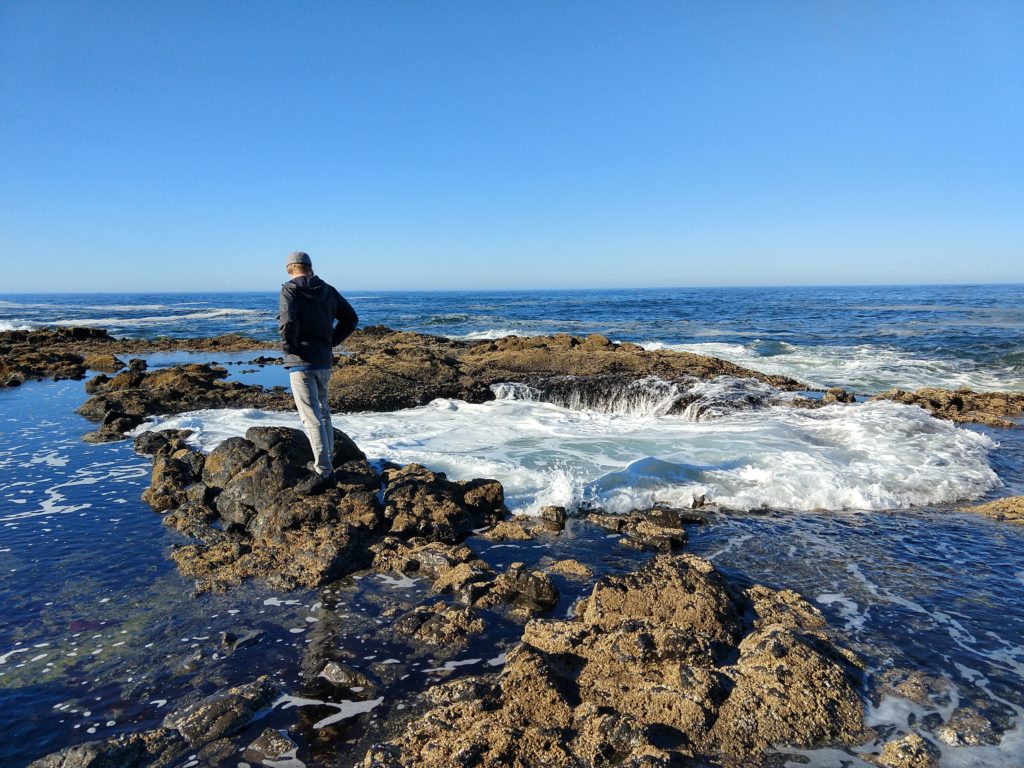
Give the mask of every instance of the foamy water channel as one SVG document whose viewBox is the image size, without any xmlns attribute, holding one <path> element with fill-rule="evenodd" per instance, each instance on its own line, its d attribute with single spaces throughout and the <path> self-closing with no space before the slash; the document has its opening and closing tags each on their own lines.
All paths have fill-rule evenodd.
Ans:
<svg viewBox="0 0 1024 768">
<path fill-rule="evenodd" d="M 403 463 L 418 462 L 455 478 L 492 477 L 502 481 L 511 508 L 531 514 L 549 503 L 571 507 L 587 502 L 620 513 L 660 501 L 687 507 L 699 496 L 729 509 L 745 511 L 767 508 L 795 510 L 840 509 L 882 510 L 976 498 L 1001 483 L 987 461 L 995 443 L 984 435 L 932 418 L 919 408 L 883 402 L 802 410 L 781 406 L 694 422 L 678 416 L 653 416 L 573 410 L 546 403 L 504 398 L 480 405 L 442 398 L 422 407 L 390 413 L 344 414 L 335 422 L 372 457 Z M 243 435 L 250 426 L 277 424 L 299 427 L 296 415 L 248 410 L 210 410 L 155 420 L 145 427 L 194 429 L 193 444 L 208 451 L 229 436 Z"/>
</svg>

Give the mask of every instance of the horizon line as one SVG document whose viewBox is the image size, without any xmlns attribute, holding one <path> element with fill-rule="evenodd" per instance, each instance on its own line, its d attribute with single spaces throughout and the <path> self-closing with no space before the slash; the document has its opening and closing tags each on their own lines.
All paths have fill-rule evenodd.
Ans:
<svg viewBox="0 0 1024 768">
<path fill-rule="evenodd" d="M 749 290 L 764 289 L 862 288 L 959 287 L 1024 286 L 1024 279 L 1017 281 L 966 282 L 919 282 L 863 283 L 741 284 L 709 284 L 658 286 L 591 287 L 503 288 L 425 288 L 407 289 L 385 288 L 344 288 L 346 293 L 430 294 L 435 293 L 593 292 L 624 291 L 657 291 L 723 289 Z M 0 296 L 44 295 L 49 296 L 74 295 L 89 295 L 98 296 L 144 294 L 155 295 L 236 294 L 258 294 L 277 293 L 278 289 L 216 290 L 153 290 L 141 289 L 101 291 L 45 291 L 23 290 L 0 292 Z"/>
</svg>

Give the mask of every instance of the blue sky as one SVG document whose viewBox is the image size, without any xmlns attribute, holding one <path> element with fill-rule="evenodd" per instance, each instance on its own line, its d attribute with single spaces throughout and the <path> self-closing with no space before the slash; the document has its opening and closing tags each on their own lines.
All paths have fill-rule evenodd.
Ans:
<svg viewBox="0 0 1024 768">
<path fill-rule="evenodd" d="M 1024 5 L 1018 2 L 444 2 L 61 2 L 0 0 L 0 250 L 4 264 L 0 292 L 92 290 L 271 290 L 285 278 L 281 264 L 289 250 L 306 249 L 323 276 L 343 289 L 431 289 L 1024 281 Z"/>
</svg>

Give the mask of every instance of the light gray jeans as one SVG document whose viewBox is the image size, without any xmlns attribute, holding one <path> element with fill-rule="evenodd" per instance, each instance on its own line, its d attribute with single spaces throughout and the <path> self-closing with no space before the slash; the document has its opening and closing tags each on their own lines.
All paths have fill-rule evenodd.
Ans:
<svg viewBox="0 0 1024 768">
<path fill-rule="evenodd" d="M 333 431 L 328 396 L 328 383 L 331 372 L 328 368 L 323 370 L 295 371 L 290 373 L 290 384 L 300 419 L 310 442 L 314 458 L 314 470 L 321 475 L 332 473 Z"/>
</svg>

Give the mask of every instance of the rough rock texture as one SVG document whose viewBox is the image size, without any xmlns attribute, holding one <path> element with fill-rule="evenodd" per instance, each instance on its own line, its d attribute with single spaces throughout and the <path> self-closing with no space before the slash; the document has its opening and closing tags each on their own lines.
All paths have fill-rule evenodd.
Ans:
<svg viewBox="0 0 1024 768">
<path fill-rule="evenodd" d="M 176 764 L 177 760 L 189 746 L 175 730 L 160 728 L 149 731 L 122 735 L 101 741 L 93 741 L 70 747 L 32 762 L 28 768 L 162 768 Z"/>
<path fill-rule="evenodd" d="M 120 370 L 124 365 L 113 356 L 125 353 L 138 353 L 179 350 L 232 352 L 246 350 L 265 349 L 275 344 L 234 334 L 215 337 L 182 339 L 163 338 L 154 340 L 113 338 L 106 330 L 86 327 L 58 327 L 0 332 L 0 387 L 16 385 L 28 379 L 52 378 L 56 379 L 81 378 L 90 370 L 109 372 Z"/>
<path fill-rule="evenodd" d="M 86 356 L 83 362 L 84 367 L 90 370 L 106 373 L 116 373 L 125 367 L 125 363 L 111 353 L 97 353 Z"/>
<path fill-rule="evenodd" d="M 105 330 L 86 328 L 59 328 L 53 330 L 11 331 L 0 332 L 0 386 L 15 386 L 29 379 L 51 378 L 55 379 L 82 378 L 87 371 L 81 351 L 83 347 L 107 342 L 111 339 Z"/>
<path fill-rule="evenodd" d="M 255 740 L 247 746 L 242 756 L 245 760 L 264 765 L 274 762 L 281 761 L 291 752 L 297 749 L 296 743 L 283 732 L 268 728 Z"/>
<path fill-rule="evenodd" d="M 827 405 L 835 403 L 850 404 L 855 402 L 855 396 L 851 393 L 840 387 L 833 387 L 826 390 L 822 398 L 822 404 Z"/>
<path fill-rule="evenodd" d="M 975 506 L 962 507 L 961 511 L 979 513 L 1000 521 L 1020 524 L 1024 524 L 1024 496 L 1015 496 L 995 500 L 990 502 Z"/>
<path fill-rule="evenodd" d="M 550 610 L 559 602 L 559 592 L 549 576 L 541 570 L 528 569 L 521 563 L 512 563 L 503 573 L 497 574 L 486 562 L 479 560 L 467 546 L 450 546 L 440 543 L 405 543 L 392 536 L 372 547 L 375 554 L 373 565 L 374 569 L 423 576 L 432 581 L 434 592 L 453 594 L 458 601 L 476 608 L 491 608 L 508 607 L 521 618 L 525 616 Z"/>
<path fill-rule="evenodd" d="M 926 707 L 945 708 L 950 702 L 950 688 L 949 681 L 941 676 L 929 675 L 917 670 L 902 668 L 893 668 L 883 673 L 879 680 L 879 689 L 881 693 L 898 696 L 909 700 Z"/>
<path fill-rule="evenodd" d="M 442 646 L 447 649 L 457 649 L 465 646 L 471 636 L 482 633 L 486 628 L 486 622 L 474 609 L 448 606 L 443 603 L 437 603 L 430 606 L 419 606 L 399 618 L 394 625 L 394 631 L 418 643 L 436 646 Z"/>
<path fill-rule="evenodd" d="M 567 519 L 567 515 L 565 507 L 559 506 L 547 506 L 540 509 L 539 516 L 544 526 L 555 533 L 564 530 Z"/>
<path fill-rule="evenodd" d="M 938 767 L 939 752 L 935 747 L 916 733 L 912 733 L 885 744 L 882 754 L 875 760 L 879 765 L 888 768 L 934 768 Z"/>
<path fill-rule="evenodd" d="M 419 464 L 411 464 L 401 468 L 385 470 L 382 475 L 384 486 L 383 500 L 385 517 L 388 521 L 391 534 L 402 537 L 423 537 L 431 540 L 454 543 L 470 533 L 473 529 L 495 523 L 506 515 L 502 485 L 494 480 L 475 480 L 453 483 L 448 481 L 443 473 L 434 473 Z"/>
<path fill-rule="evenodd" d="M 663 506 L 657 506 L 644 510 L 634 510 L 625 515 L 612 515 L 597 511 L 592 511 L 585 514 L 584 519 L 613 533 L 622 534 L 621 544 L 637 549 L 664 552 L 668 552 L 683 546 L 688 539 L 683 524 L 703 521 L 703 516 L 691 512 Z"/>
<path fill-rule="evenodd" d="M 945 724 L 936 729 L 935 734 L 940 741 L 953 746 L 978 746 L 999 744 L 1000 737 L 991 721 L 975 708 L 962 707 L 956 709 Z"/>
<path fill-rule="evenodd" d="M 670 766 L 686 759 L 730 765 L 757 765 L 772 745 L 805 747 L 855 743 L 861 738 L 863 709 L 856 687 L 860 672 L 851 653 L 839 651 L 829 640 L 821 614 L 793 592 L 776 592 L 759 585 L 743 591 L 729 584 L 704 559 L 686 556 L 658 556 L 635 574 L 603 579 L 581 605 L 575 621 L 531 621 L 495 684 L 484 679 L 464 679 L 433 689 L 425 699 L 432 707 L 393 741 L 369 749 L 363 768 L 458 766 Z"/>
<path fill-rule="evenodd" d="M 431 541 L 455 544 L 476 528 L 492 525 L 507 514 L 501 483 L 482 479 L 455 483 L 418 465 L 388 470 L 379 477 L 355 444 L 345 434 L 335 430 L 334 483 L 312 496 L 298 490 L 309 475 L 307 464 L 313 459 L 308 441 L 302 431 L 283 427 L 251 428 L 244 438 L 228 438 L 207 456 L 190 448 L 181 432 L 170 431 L 137 438 L 136 446 L 154 454 L 152 481 L 142 496 L 157 512 L 167 512 L 165 523 L 200 542 L 177 547 L 171 554 L 183 574 L 197 579 L 197 590 L 222 589 L 250 577 L 261 578 L 277 588 L 314 587 L 370 564 L 370 547 L 387 535 L 391 552 L 409 554 L 402 540 L 415 538 L 420 544 Z M 423 548 L 415 567 L 440 568 L 445 561 L 444 549 L 431 553 Z M 403 571 L 412 568 L 412 561 L 396 561 L 386 569 Z"/>
<path fill-rule="evenodd" d="M 264 675 L 252 682 L 221 691 L 173 712 L 166 717 L 163 724 L 165 728 L 177 730 L 190 746 L 194 747 L 206 744 L 220 737 L 240 731 L 252 721 L 257 712 L 270 705 L 279 693 Z"/>
<path fill-rule="evenodd" d="M 521 563 L 512 563 L 505 572 L 501 573 L 489 586 L 486 592 L 474 603 L 486 607 L 493 607 L 507 604 L 522 613 L 530 614 L 550 610 L 559 602 L 559 591 L 547 574 L 538 570 L 529 570 Z"/>
<path fill-rule="evenodd" d="M 949 390 L 934 388 L 923 388 L 913 392 L 894 389 L 875 396 L 872 400 L 888 400 L 904 404 L 922 407 L 933 415 L 959 423 L 974 423 L 997 427 L 1011 427 L 1015 424 L 1007 418 L 1024 415 L 1024 392 L 975 392 L 969 389 Z"/>
<path fill-rule="evenodd" d="M 318 676 L 333 685 L 350 690 L 357 689 L 370 695 L 375 693 L 379 684 L 364 672 L 355 669 L 351 666 L 334 661 L 327 661 Z"/>
<path fill-rule="evenodd" d="M 270 389 L 222 380 L 228 375 L 226 369 L 206 364 L 191 364 L 150 371 L 129 369 L 109 379 L 102 377 L 91 381 L 88 388 L 92 395 L 77 411 L 85 417 L 102 423 L 100 429 L 86 436 L 86 441 L 99 442 L 123 439 L 125 432 L 141 424 L 148 416 L 206 408 L 229 407 L 248 407 L 272 410 L 285 410 L 295 407 L 291 395 L 281 387 Z"/>
<path fill-rule="evenodd" d="M 563 334 L 523 338 L 512 336 L 494 341 L 464 342 L 375 326 L 358 331 L 346 342 L 351 354 L 338 360 L 330 381 L 331 405 L 339 410 L 391 410 L 422 405 L 436 398 L 459 398 L 473 403 L 493 399 L 490 384 L 512 382 L 543 386 L 555 379 L 581 392 L 574 379 L 611 376 L 624 385 L 650 376 L 669 381 L 686 378 L 703 380 L 723 376 L 755 379 L 782 389 L 798 389 L 802 386 L 790 378 L 761 374 L 718 359 L 688 353 L 646 350 L 634 344 L 616 344 L 597 334 L 583 338 Z M 609 381 L 601 381 L 598 390 L 608 391 Z"/>
<path fill-rule="evenodd" d="M 554 562 L 546 567 L 549 572 L 558 574 L 569 578 L 583 580 L 592 578 L 593 572 L 590 567 L 574 559 L 565 559 Z"/>
</svg>

